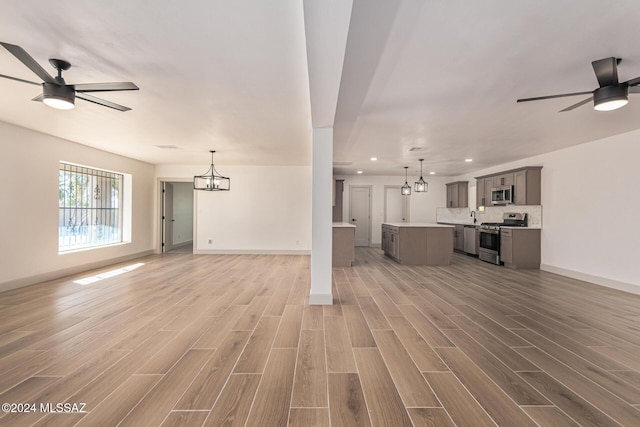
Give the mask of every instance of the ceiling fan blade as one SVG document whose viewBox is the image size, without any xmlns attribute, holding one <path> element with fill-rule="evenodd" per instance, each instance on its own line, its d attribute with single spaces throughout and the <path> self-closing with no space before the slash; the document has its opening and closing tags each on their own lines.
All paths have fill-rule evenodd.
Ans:
<svg viewBox="0 0 640 427">
<path fill-rule="evenodd" d="M 43 94 L 41 94 L 37 96 L 32 99 L 32 101 L 36 101 L 41 102 L 45 99 L 44 98 Z"/>
<path fill-rule="evenodd" d="M 600 87 L 615 85 L 619 84 L 617 69 L 618 60 L 613 57 L 612 57 L 594 61 L 591 63 Z"/>
<path fill-rule="evenodd" d="M 571 111 L 572 110 L 588 103 L 592 101 L 594 97 L 590 97 L 570 106 L 560 111 L 561 112 Z"/>
<path fill-rule="evenodd" d="M 557 98 L 564 97 L 582 95 L 592 94 L 594 92 L 590 91 L 586 91 L 582 92 L 570 93 L 554 95 L 538 97 L 528 98 L 522 99 L 518 99 L 517 102 L 525 102 L 541 100 Z"/>
<path fill-rule="evenodd" d="M 5 75 L 1 74 L 0 75 L 1 78 L 5 78 L 17 81 L 34 85 L 41 86 L 41 83 L 38 83 L 22 79 Z"/>
<path fill-rule="evenodd" d="M 626 82 L 630 87 L 635 86 L 640 84 L 640 77 L 639 77 L 629 80 Z"/>
<path fill-rule="evenodd" d="M 138 86 L 131 82 L 114 82 L 112 83 L 98 83 L 78 84 L 74 84 L 75 90 L 78 92 L 97 92 L 116 91 L 139 90 Z"/>
<path fill-rule="evenodd" d="M 55 79 L 34 60 L 24 49 L 19 46 L 14 45 L 2 42 L 0 42 L 5 48 L 26 66 L 37 75 L 45 82 L 50 83 L 56 83 Z"/>
<path fill-rule="evenodd" d="M 131 110 L 131 108 L 120 105 L 100 98 L 84 93 L 76 93 L 76 97 L 93 103 L 111 108 L 121 111 L 127 111 Z"/>
</svg>

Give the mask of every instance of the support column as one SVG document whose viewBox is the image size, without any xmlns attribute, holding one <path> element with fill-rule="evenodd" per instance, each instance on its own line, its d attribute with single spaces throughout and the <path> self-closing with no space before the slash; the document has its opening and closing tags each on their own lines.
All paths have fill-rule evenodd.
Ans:
<svg viewBox="0 0 640 427">
<path fill-rule="evenodd" d="M 312 234 L 311 257 L 311 288 L 309 300 L 310 305 L 331 305 L 333 301 L 332 292 L 332 187 L 333 169 L 332 165 L 333 159 L 333 128 L 315 128 L 313 132 L 312 167 Z"/>
</svg>

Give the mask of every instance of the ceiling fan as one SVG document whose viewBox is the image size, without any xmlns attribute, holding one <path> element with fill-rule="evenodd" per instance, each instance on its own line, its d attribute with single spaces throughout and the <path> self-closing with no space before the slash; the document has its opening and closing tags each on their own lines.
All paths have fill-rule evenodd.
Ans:
<svg viewBox="0 0 640 427">
<path fill-rule="evenodd" d="M 609 57 L 591 62 L 600 87 L 592 91 L 588 91 L 522 99 L 518 99 L 517 102 L 524 102 L 571 96 L 591 94 L 591 96 L 560 111 L 561 112 L 569 111 L 588 103 L 593 100 L 594 104 L 594 109 L 601 111 L 608 111 L 617 109 L 627 104 L 629 93 L 640 93 L 640 77 L 639 77 L 620 83 L 618 79 L 617 67 L 621 60 L 620 58 Z"/>
<path fill-rule="evenodd" d="M 44 82 L 38 83 L 1 74 L 0 77 L 34 85 L 42 86 L 42 94 L 35 97 L 32 101 L 41 101 L 54 108 L 61 109 L 73 109 L 75 98 L 81 99 L 124 112 L 132 109 L 88 94 L 87 92 L 101 92 L 135 90 L 140 90 L 134 83 L 128 82 L 73 84 L 67 84 L 62 76 L 62 71 L 68 70 L 71 66 L 69 62 L 59 59 L 49 59 L 50 64 L 57 70 L 57 76 L 54 78 L 35 61 L 22 47 L 0 41 L 0 44 L 32 71 Z"/>
</svg>

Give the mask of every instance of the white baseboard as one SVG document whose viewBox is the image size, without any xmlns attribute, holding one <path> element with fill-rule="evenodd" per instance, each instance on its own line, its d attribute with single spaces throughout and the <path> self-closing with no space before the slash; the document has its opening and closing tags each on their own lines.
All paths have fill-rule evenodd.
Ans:
<svg viewBox="0 0 640 427">
<path fill-rule="evenodd" d="M 640 285 L 633 284 L 614 280 L 598 276 L 588 274 L 545 264 L 541 264 L 540 269 L 541 270 L 572 278 L 584 281 L 598 285 L 635 294 L 640 294 Z"/>
<path fill-rule="evenodd" d="M 221 249 L 219 250 L 215 249 L 209 250 L 195 249 L 194 247 L 194 254 L 200 254 L 223 255 L 310 255 L 312 251 L 308 250 L 231 250 Z"/>
<path fill-rule="evenodd" d="M 333 298 L 331 293 L 327 294 L 315 294 L 311 293 L 309 297 L 309 305 L 332 305 L 333 303 Z"/>
<path fill-rule="evenodd" d="M 0 292 L 7 291 L 61 278 L 91 270 L 108 266 L 147 256 L 154 254 L 154 250 L 149 250 L 129 255 L 108 259 L 54 271 L 14 280 L 6 282 L 0 283 Z"/>
</svg>

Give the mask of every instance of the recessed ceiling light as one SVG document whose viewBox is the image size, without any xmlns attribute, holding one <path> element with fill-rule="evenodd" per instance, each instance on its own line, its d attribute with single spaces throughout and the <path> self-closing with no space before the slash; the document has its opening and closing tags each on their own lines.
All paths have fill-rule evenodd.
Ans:
<svg viewBox="0 0 640 427">
<path fill-rule="evenodd" d="M 357 174 L 361 174 L 364 172 L 362 170 L 358 170 L 357 173 Z"/>
<path fill-rule="evenodd" d="M 432 171 L 428 173 L 431 175 L 435 175 L 435 173 L 436 172 Z"/>
<path fill-rule="evenodd" d="M 156 147 L 160 149 L 170 150 L 174 150 L 179 149 L 181 148 L 175 145 L 153 145 Z"/>
<path fill-rule="evenodd" d="M 474 160 L 470 158 L 468 158 L 464 160 L 466 161 L 464 162 L 471 162 Z"/>
<path fill-rule="evenodd" d="M 373 161 L 377 161 L 378 160 L 377 157 L 371 157 L 370 160 Z"/>
</svg>

